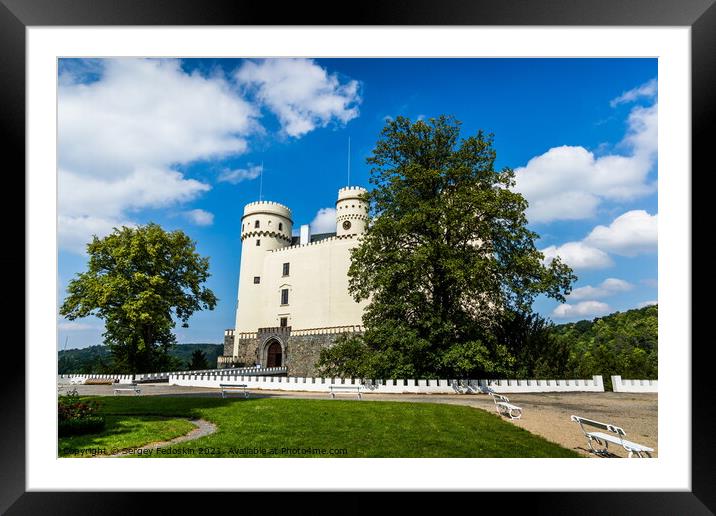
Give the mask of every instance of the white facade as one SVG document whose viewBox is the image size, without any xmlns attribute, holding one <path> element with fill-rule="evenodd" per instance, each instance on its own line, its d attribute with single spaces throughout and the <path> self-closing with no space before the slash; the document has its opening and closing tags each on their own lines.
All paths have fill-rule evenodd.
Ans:
<svg viewBox="0 0 716 516">
<path fill-rule="evenodd" d="M 336 206 L 337 217 L 335 234 L 309 235 L 307 225 L 301 228 L 300 237 L 292 237 L 293 222 L 290 208 L 277 203 L 265 201 L 245 205 L 241 232 L 242 246 L 235 333 L 257 332 L 261 328 L 288 326 L 294 331 L 362 324 L 362 315 L 366 302 L 356 303 L 348 292 L 348 268 L 350 264 L 350 250 L 355 247 L 367 221 L 367 204 L 358 197 L 367 191 L 360 187 L 349 187 L 339 190 Z M 233 355 L 237 356 L 238 348 L 235 344 Z"/>
</svg>

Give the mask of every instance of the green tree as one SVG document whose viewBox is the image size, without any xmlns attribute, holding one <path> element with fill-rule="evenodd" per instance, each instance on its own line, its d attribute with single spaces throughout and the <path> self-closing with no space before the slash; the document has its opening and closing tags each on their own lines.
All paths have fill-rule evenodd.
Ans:
<svg viewBox="0 0 716 516">
<path fill-rule="evenodd" d="M 170 363 L 168 352 L 175 343 L 175 337 L 172 332 L 176 319 L 188 328 L 188 320 L 195 311 L 206 309 L 213 310 L 217 301 L 213 292 L 202 285 L 209 276 L 209 260 L 196 254 L 194 242 L 182 231 L 167 232 L 158 225 L 152 223 L 135 228 L 121 227 L 102 239 L 96 237 L 86 246 L 89 259 L 87 271 L 77 275 L 68 285 L 68 294 L 59 312 L 69 320 L 94 315 L 105 320 L 104 342 L 111 352 L 116 372 L 136 373 L 165 370 Z"/>
<path fill-rule="evenodd" d="M 565 342 L 556 338 L 553 324 L 538 314 L 532 313 L 505 312 L 496 328 L 496 340 L 505 347 L 509 354 L 515 358 L 514 366 L 510 372 L 515 378 L 560 378 L 564 375 L 569 357 L 569 349 Z"/>
<path fill-rule="evenodd" d="M 414 123 L 402 116 L 387 123 L 368 162 L 372 167 L 370 181 L 376 187 L 364 196 L 371 208 L 368 228 L 359 245 L 353 249 L 349 277 L 350 291 L 357 300 L 370 300 L 363 319 L 366 328 L 364 339 L 371 352 L 374 377 L 443 377 L 457 375 L 498 374 L 512 366 L 515 356 L 493 336 L 505 312 L 529 313 L 535 296 L 543 294 L 563 302 L 576 278 L 570 268 L 557 259 L 546 265 L 534 242 L 539 235 L 527 229 L 526 199 L 514 190 L 514 174 L 511 169 L 496 170 L 492 136 L 481 132 L 460 140 L 460 122 L 451 117 L 443 116 Z"/>
<path fill-rule="evenodd" d="M 658 379 L 658 305 L 611 314 L 591 321 L 582 321 L 555 326 L 551 332 L 559 345 L 567 348 L 569 355 L 564 376 L 578 378 L 587 378 L 596 374 L 603 375 L 606 388 L 611 388 L 611 375 L 620 375 L 625 378 L 638 379 Z"/>
<path fill-rule="evenodd" d="M 201 349 L 196 349 L 192 354 L 191 360 L 188 364 L 188 369 L 192 371 L 209 369 L 209 366 L 206 355 Z"/>
</svg>

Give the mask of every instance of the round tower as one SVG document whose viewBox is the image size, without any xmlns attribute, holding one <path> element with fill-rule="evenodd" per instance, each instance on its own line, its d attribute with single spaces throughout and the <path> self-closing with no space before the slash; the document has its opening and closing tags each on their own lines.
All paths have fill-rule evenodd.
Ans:
<svg viewBox="0 0 716 516">
<path fill-rule="evenodd" d="M 364 187 L 344 187 L 339 190 L 336 205 L 336 235 L 341 236 L 359 234 L 364 233 L 368 217 L 368 204 L 362 199 L 362 195 L 368 192 Z"/>
<path fill-rule="evenodd" d="M 241 233 L 242 247 L 238 294 L 238 301 L 235 330 L 237 334 L 241 332 L 256 332 L 261 320 L 262 295 L 265 278 L 262 277 L 266 252 L 283 247 L 290 246 L 292 238 L 292 227 L 293 223 L 290 209 L 282 204 L 268 201 L 259 201 L 245 205 L 244 214 L 241 220 Z"/>
</svg>

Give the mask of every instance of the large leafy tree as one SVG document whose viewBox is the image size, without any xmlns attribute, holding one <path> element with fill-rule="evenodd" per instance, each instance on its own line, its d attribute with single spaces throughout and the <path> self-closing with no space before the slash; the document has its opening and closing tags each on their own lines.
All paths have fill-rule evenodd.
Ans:
<svg viewBox="0 0 716 516">
<path fill-rule="evenodd" d="M 449 116 L 415 122 L 403 117 L 388 121 L 368 161 L 372 166 L 370 182 L 376 187 L 364 196 L 371 208 L 368 230 L 353 252 L 349 271 L 350 289 L 356 300 L 370 299 L 363 319 L 366 330 L 363 340 L 373 354 L 369 360 L 372 374 L 379 377 L 433 377 L 507 374 L 515 363 L 514 350 L 495 337 L 499 326 L 511 317 L 529 315 L 534 298 L 541 294 L 563 302 L 576 278 L 569 267 L 556 258 L 547 265 L 535 244 L 538 235 L 527 228 L 526 199 L 514 190 L 514 174 L 511 169 L 495 170 L 496 155 L 492 136 L 479 131 L 474 135 L 460 139 L 460 122 Z"/>
<path fill-rule="evenodd" d="M 71 320 L 92 315 L 104 319 L 105 325 L 104 342 L 112 353 L 114 365 L 118 372 L 138 373 L 165 369 L 170 363 L 168 352 L 176 341 L 172 330 L 175 326 L 175 318 L 188 328 L 188 320 L 195 311 L 214 308 L 217 300 L 213 292 L 202 285 L 209 276 L 209 261 L 196 252 L 194 242 L 182 231 L 167 232 L 158 225 L 151 223 L 140 227 L 115 229 L 111 234 L 101 239 L 96 237 L 86 246 L 89 259 L 87 271 L 77 275 L 68 285 L 68 294 L 60 309 L 60 314 Z"/>
</svg>

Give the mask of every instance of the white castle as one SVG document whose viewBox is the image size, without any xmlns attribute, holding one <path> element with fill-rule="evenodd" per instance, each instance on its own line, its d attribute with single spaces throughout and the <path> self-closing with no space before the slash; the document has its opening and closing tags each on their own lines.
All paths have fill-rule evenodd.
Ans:
<svg viewBox="0 0 716 516">
<path fill-rule="evenodd" d="M 361 321 L 366 302 L 357 303 L 348 292 L 348 268 L 350 264 L 350 250 L 356 246 L 366 227 L 368 206 L 361 196 L 367 190 L 361 187 L 347 187 L 339 190 L 336 205 L 336 233 L 311 234 L 309 225 L 302 225 L 298 236 L 293 236 L 293 222 L 290 208 L 278 203 L 267 201 L 255 202 L 245 205 L 241 231 L 242 248 L 235 329 L 225 331 L 224 356 L 219 358 L 219 367 L 243 366 L 286 367 L 290 376 L 307 376 L 312 374 L 321 349 L 330 345 L 339 334 L 362 331 Z"/>
</svg>

